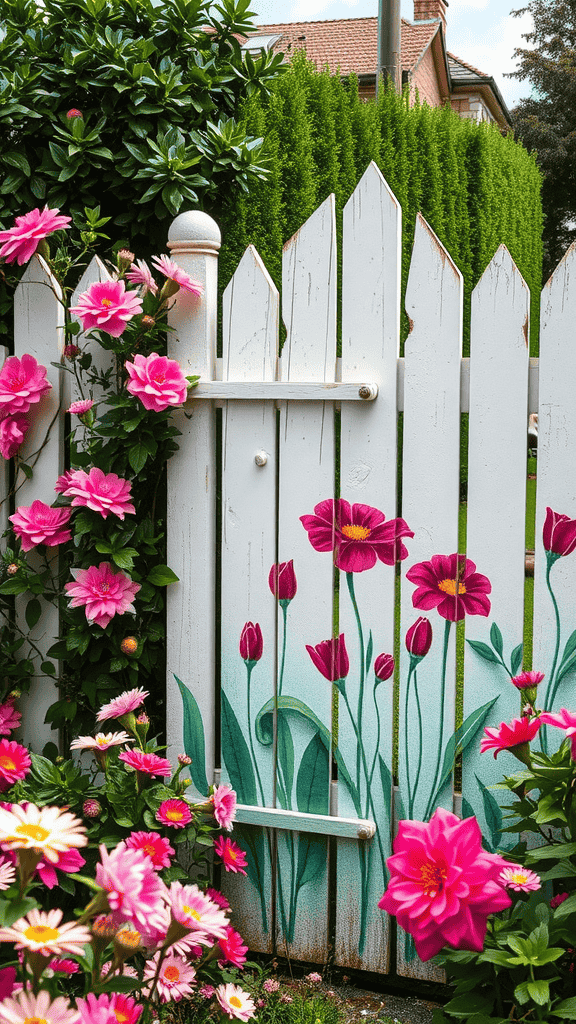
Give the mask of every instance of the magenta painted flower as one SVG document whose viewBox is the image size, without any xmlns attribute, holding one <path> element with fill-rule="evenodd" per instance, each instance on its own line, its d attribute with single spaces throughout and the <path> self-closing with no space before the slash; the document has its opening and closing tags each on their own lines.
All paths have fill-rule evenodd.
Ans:
<svg viewBox="0 0 576 1024">
<path fill-rule="evenodd" d="M 183 800 L 174 798 L 163 801 L 160 805 L 156 814 L 156 819 L 163 825 L 176 828 L 183 828 L 192 821 L 192 814 L 189 805 Z"/>
<path fill-rule="evenodd" d="M 97 722 L 102 722 L 110 719 L 119 718 L 129 714 L 134 711 L 143 704 L 144 700 L 149 696 L 149 692 L 139 687 L 129 691 L 125 691 L 107 704 L 102 706 L 96 717 Z"/>
<path fill-rule="evenodd" d="M 567 515 L 555 512 L 548 506 L 543 530 L 543 545 L 546 551 L 560 557 L 572 553 L 576 547 L 576 519 L 570 519 Z"/>
<path fill-rule="evenodd" d="M 503 750 L 509 750 L 521 760 L 525 760 L 525 753 L 529 744 L 538 732 L 543 717 L 530 718 L 526 716 L 521 719 L 513 719 L 510 724 L 502 723 L 497 727 L 486 727 L 480 745 L 480 751 L 484 752 L 490 749 L 494 749 L 494 758 Z"/>
<path fill-rule="evenodd" d="M 425 962 L 438 953 L 444 945 L 463 950 L 482 950 L 488 916 L 510 906 L 512 901 L 499 880 L 499 875 L 507 863 L 501 857 L 483 851 L 480 829 L 475 818 L 461 820 L 450 812 L 438 807 L 428 824 L 417 821 L 400 821 L 393 855 L 387 862 L 391 878 L 387 889 L 379 904 L 380 908 L 395 916 L 403 929 L 413 936 L 417 954 Z"/>
<path fill-rule="evenodd" d="M 307 650 L 315 666 L 328 681 L 335 682 L 346 677 L 349 671 L 349 661 L 343 633 L 339 637 L 324 641 L 315 646 L 305 645 Z"/>
<path fill-rule="evenodd" d="M 490 602 L 487 596 L 491 591 L 491 585 L 487 577 L 477 573 L 475 563 L 461 555 L 434 555 L 431 560 L 415 564 L 406 574 L 407 579 L 416 584 L 417 588 L 412 598 L 414 607 L 429 610 L 435 607 L 442 617 L 451 621 L 460 621 L 466 614 L 487 616 L 490 611 Z"/>
<path fill-rule="evenodd" d="M 247 959 L 248 946 L 244 944 L 241 936 L 232 926 L 228 925 L 226 929 L 226 938 L 220 938 L 218 943 L 222 954 L 221 960 L 231 964 L 236 967 L 241 968 Z"/>
<path fill-rule="evenodd" d="M 402 541 L 402 537 L 414 537 L 413 533 L 403 519 L 385 520 L 384 514 L 376 508 L 362 504 L 351 504 L 343 499 L 334 500 L 328 499 L 315 506 L 314 514 L 300 517 L 312 545 L 318 551 L 334 551 L 335 566 L 346 572 L 360 572 L 372 568 L 378 559 L 388 565 L 392 565 L 408 556 L 408 552 Z"/>
<path fill-rule="evenodd" d="M 405 641 L 407 651 L 415 658 L 423 658 L 429 651 L 432 641 L 432 629 L 430 621 L 426 618 L 421 616 L 417 620 L 408 630 L 406 634 Z"/>
<path fill-rule="evenodd" d="M 137 260 L 131 264 L 130 269 L 125 275 L 127 279 L 133 284 L 142 286 L 142 294 L 144 295 L 149 292 L 156 296 L 158 287 L 147 264 L 144 260 Z"/>
<path fill-rule="evenodd" d="M 274 597 L 282 601 L 290 601 L 295 597 L 297 590 L 297 583 L 294 570 L 293 560 L 272 565 L 269 575 L 269 587 Z"/>
<path fill-rule="evenodd" d="M 515 687 L 521 690 L 536 688 L 544 678 L 544 673 L 533 671 L 526 671 L 516 676 L 512 677 L 511 681 Z"/>
<path fill-rule="evenodd" d="M 109 853 L 103 843 L 100 848 L 101 863 L 96 865 L 96 881 L 106 892 L 113 923 L 118 924 L 130 921 L 137 930 L 141 926 L 144 931 L 149 925 L 162 925 L 164 919 L 163 884 L 154 868 L 150 857 L 141 850 L 131 849 L 122 841 Z"/>
<path fill-rule="evenodd" d="M 99 513 L 105 520 L 111 512 L 123 521 L 126 514 L 135 514 L 135 507 L 130 500 L 132 483 L 114 473 L 105 474 L 100 468 L 94 467 L 87 474 L 83 469 L 70 472 L 66 486 L 60 488 L 62 494 L 67 497 L 72 497 L 72 506 L 85 507 Z"/>
<path fill-rule="evenodd" d="M 20 506 L 14 514 L 9 517 L 13 525 L 14 533 L 20 538 L 23 552 L 27 552 L 40 543 L 52 547 L 71 540 L 71 531 L 68 526 L 72 510 L 51 507 L 36 499 L 30 507 Z"/>
<path fill-rule="evenodd" d="M 82 416 L 91 410 L 94 405 L 93 400 L 87 399 L 74 401 L 70 406 L 67 411 L 70 414 Z"/>
<path fill-rule="evenodd" d="M 243 991 L 240 986 L 230 983 L 219 985 L 216 990 L 216 997 L 223 1012 L 231 1019 L 237 1019 L 245 1022 L 256 1016 L 256 1008 L 254 1003 L 247 992 Z"/>
<path fill-rule="evenodd" d="M 246 662 L 254 662 L 261 659 L 263 651 L 263 639 L 261 629 L 259 623 L 246 622 L 242 630 L 239 645 L 240 656 Z"/>
<path fill-rule="evenodd" d="M 236 793 L 230 785 L 222 784 L 215 787 L 210 797 L 210 801 L 213 806 L 213 811 L 214 817 L 220 827 L 228 831 L 232 831 L 232 824 L 235 818 L 236 806 Z"/>
<path fill-rule="evenodd" d="M 15 226 L 9 229 L 0 231 L 0 258 L 4 259 L 7 264 L 17 261 L 18 266 L 28 262 L 37 249 L 39 243 L 49 235 L 58 230 L 68 227 L 71 221 L 71 217 L 59 214 L 59 209 L 50 209 L 46 205 L 42 211 L 37 208 L 24 215 L 15 217 Z"/>
<path fill-rule="evenodd" d="M 29 421 L 23 413 L 16 413 L 5 417 L 0 422 L 0 453 L 4 459 L 8 460 L 13 457 L 17 453 L 23 442 L 29 427 Z"/>
<path fill-rule="evenodd" d="M 536 873 L 519 865 L 509 865 L 503 869 L 499 877 L 505 888 L 520 892 L 528 892 L 535 891 L 541 888 L 541 879 Z"/>
<path fill-rule="evenodd" d="M 132 832 L 125 841 L 128 848 L 141 850 L 151 858 L 154 868 L 158 870 L 169 867 L 171 863 L 171 859 L 174 855 L 175 851 L 167 838 L 161 836 L 156 832 L 140 832 Z"/>
<path fill-rule="evenodd" d="M 178 362 L 153 352 L 149 356 L 135 355 L 134 362 L 126 361 L 125 366 L 129 376 L 127 390 L 140 400 L 146 410 L 160 412 L 172 407 L 180 406 L 186 401 L 188 390 L 188 383 Z"/>
<path fill-rule="evenodd" d="M 576 715 L 563 708 L 558 713 L 552 713 L 546 712 L 540 715 L 539 721 L 543 724 L 551 725 L 564 730 L 566 738 L 570 740 L 571 746 L 571 756 L 572 760 L 576 760 Z"/>
<path fill-rule="evenodd" d="M 247 864 L 246 855 L 242 849 L 228 837 L 218 836 L 214 843 L 214 848 L 215 852 L 221 859 L 227 872 L 240 873 L 246 875 L 246 871 L 244 869 Z"/>
<path fill-rule="evenodd" d="M 393 676 L 395 664 L 393 655 L 383 653 L 378 655 L 374 663 L 374 674 L 379 681 L 386 681 Z"/>
<path fill-rule="evenodd" d="M 170 761 L 153 753 L 147 753 L 137 749 L 124 751 L 119 754 L 119 760 L 123 761 L 126 765 L 143 774 L 155 776 L 169 777 L 172 773 L 172 767 Z"/>
<path fill-rule="evenodd" d="M 31 760 L 27 748 L 14 741 L 10 741 L 6 739 L 0 739 L 0 792 L 4 792 L 19 780 L 25 778 L 31 767 Z"/>
<path fill-rule="evenodd" d="M 14 706 L 14 698 L 9 698 L 4 704 L 0 705 L 0 736 L 7 736 L 14 730 L 19 727 L 21 719 L 21 714 Z"/>
<path fill-rule="evenodd" d="M 164 254 L 158 257 L 152 256 L 152 262 L 157 270 L 161 272 L 166 278 L 174 282 L 186 290 L 197 296 L 201 296 L 204 290 L 203 285 L 199 282 L 193 279 L 172 260 Z"/>
<path fill-rule="evenodd" d="M 65 584 L 65 589 L 71 600 L 71 608 L 84 607 L 87 620 L 105 628 L 114 616 L 129 612 L 135 613 L 133 599 L 141 588 L 140 584 L 134 583 L 122 572 L 113 572 L 110 563 L 103 562 L 98 566 L 92 566 L 85 570 L 71 570 L 76 582 Z"/>
<path fill-rule="evenodd" d="M 52 386 L 48 380 L 46 368 L 37 362 L 35 358 L 28 354 L 24 354 L 20 360 L 17 356 L 9 356 L 5 361 L 0 372 L 0 417 L 28 412 L 32 405 L 38 403 L 42 397 Z"/>
<path fill-rule="evenodd" d="M 70 309 L 71 313 L 79 317 L 84 331 L 96 329 L 104 331 L 113 337 L 121 336 L 130 320 L 142 312 L 142 300 L 136 291 L 126 291 L 123 281 L 94 282 L 79 298 L 77 306 Z"/>
</svg>

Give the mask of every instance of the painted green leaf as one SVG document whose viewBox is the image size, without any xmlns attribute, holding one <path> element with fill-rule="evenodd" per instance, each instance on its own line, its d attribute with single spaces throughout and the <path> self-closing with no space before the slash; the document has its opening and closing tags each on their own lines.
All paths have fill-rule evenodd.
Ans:
<svg viewBox="0 0 576 1024">
<path fill-rule="evenodd" d="M 392 778 L 391 773 L 381 755 L 379 755 L 379 765 L 382 788 L 387 816 L 387 822 L 391 822 Z"/>
<path fill-rule="evenodd" d="M 511 658 L 511 670 L 513 675 L 517 674 L 522 664 L 523 652 L 523 644 L 521 643 L 512 651 Z"/>
<path fill-rule="evenodd" d="M 327 863 L 327 843 L 325 839 L 306 833 L 300 833 L 298 843 L 298 854 L 296 884 L 297 892 L 305 885 L 326 871 Z"/>
<path fill-rule="evenodd" d="M 470 714 L 460 727 L 455 731 L 446 744 L 442 769 L 437 789 L 430 803 L 434 805 L 440 792 L 452 773 L 455 759 L 459 754 L 463 752 L 476 735 L 482 726 L 490 710 L 499 698 L 497 696 Z"/>
<path fill-rule="evenodd" d="M 235 825 L 234 832 L 235 838 L 246 854 L 247 864 L 247 873 L 250 880 L 258 891 L 260 900 L 263 932 L 267 933 L 268 929 L 265 893 L 265 873 L 266 845 L 263 830 L 239 825 Z"/>
<path fill-rule="evenodd" d="M 462 797 L 462 817 L 465 818 L 476 816 L 476 813 L 470 802 L 464 797 Z"/>
<path fill-rule="evenodd" d="M 570 672 L 576 669 L 576 657 L 574 656 L 563 662 L 557 673 L 556 680 L 556 685 Z"/>
<path fill-rule="evenodd" d="M 500 842 L 502 831 L 502 811 L 492 793 L 488 790 L 479 777 L 475 775 L 476 781 L 482 797 L 484 812 L 488 828 L 490 831 L 491 845 L 493 850 L 497 848 Z"/>
<path fill-rule="evenodd" d="M 222 691 L 221 698 L 222 715 L 221 713 L 222 753 L 232 787 L 235 789 L 239 803 L 255 806 L 258 802 L 254 770 L 249 750 L 235 715 L 224 691 Z"/>
<path fill-rule="evenodd" d="M 497 624 L 494 622 L 491 627 L 490 632 L 490 639 L 493 646 L 497 653 L 502 657 L 503 653 L 503 639 L 502 634 Z"/>
<path fill-rule="evenodd" d="M 299 767 L 296 786 L 296 794 L 298 810 L 305 813 L 328 815 L 329 811 L 329 764 L 328 753 L 319 735 L 315 733 L 304 752 Z"/>
<path fill-rule="evenodd" d="M 190 773 L 195 786 L 202 795 L 207 795 L 209 788 L 205 770 L 205 743 L 204 730 L 201 712 L 195 699 L 189 690 L 175 674 L 173 675 L 178 685 L 182 699 L 183 707 L 183 739 L 185 753 L 191 758 Z"/>
<path fill-rule="evenodd" d="M 481 657 L 488 661 L 497 664 L 501 664 L 497 656 L 490 646 L 479 641 L 475 641 L 467 639 L 466 641 L 473 650 Z"/>
<path fill-rule="evenodd" d="M 566 643 L 560 664 L 563 665 L 571 656 L 576 650 L 576 630 L 574 630 L 569 637 Z"/>
<path fill-rule="evenodd" d="M 367 676 L 369 672 L 373 654 L 373 637 L 371 629 L 370 631 L 369 638 L 367 648 L 366 655 L 365 670 Z"/>
<path fill-rule="evenodd" d="M 291 809 L 291 803 L 294 774 L 294 747 L 292 735 L 288 720 L 283 716 L 278 716 L 277 725 L 277 756 L 280 769 L 280 775 L 283 782 L 286 801 L 286 809 Z"/>
</svg>

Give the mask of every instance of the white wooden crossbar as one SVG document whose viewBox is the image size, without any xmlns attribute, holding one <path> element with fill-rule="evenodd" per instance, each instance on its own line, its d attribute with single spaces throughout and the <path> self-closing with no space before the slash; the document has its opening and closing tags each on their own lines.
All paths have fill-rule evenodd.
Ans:
<svg viewBox="0 0 576 1024">
<path fill-rule="evenodd" d="M 282 809 L 243 805 L 236 805 L 236 820 L 240 823 L 300 832 L 308 832 L 341 838 L 368 840 L 374 837 L 376 830 L 375 822 L 368 819 L 359 819 L 298 812 Z"/>
</svg>

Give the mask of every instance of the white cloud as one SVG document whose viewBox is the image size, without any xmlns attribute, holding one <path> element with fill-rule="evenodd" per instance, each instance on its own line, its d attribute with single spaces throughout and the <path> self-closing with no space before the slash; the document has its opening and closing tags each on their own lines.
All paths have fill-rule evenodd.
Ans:
<svg viewBox="0 0 576 1024">
<path fill-rule="evenodd" d="M 521 97 L 530 94 L 531 87 L 530 83 L 504 77 L 504 73 L 512 72 L 517 66 L 513 56 L 515 48 L 527 45 L 521 35 L 531 30 L 532 20 L 529 13 L 517 18 L 509 16 L 494 22 L 487 29 L 486 34 L 479 38 L 478 33 L 463 23 L 454 27 L 452 32 L 449 24 L 447 45 L 449 50 L 487 75 L 494 77 L 508 107 L 512 108 Z"/>
</svg>

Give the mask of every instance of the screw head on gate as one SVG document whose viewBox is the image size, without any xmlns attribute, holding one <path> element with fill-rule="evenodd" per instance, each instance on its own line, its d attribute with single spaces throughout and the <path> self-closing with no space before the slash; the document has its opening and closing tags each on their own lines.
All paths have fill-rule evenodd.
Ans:
<svg viewBox="0 0 576 1024">
<path fill-rule="evenodd" d="M 374 399 L 377 395 L 377 387 L 372 386 L 368 385 L 362 385 L 358 391 L 359 397 L 365 400 L 369 400 Z"/>
<path fill-rule="evenodd" d="M 255 454 L 254 460 L 257 466 L 261 467 L 266 465 L 268 460 L 268 454 L 264 451 L 260 451 Z"/>
</svg>

